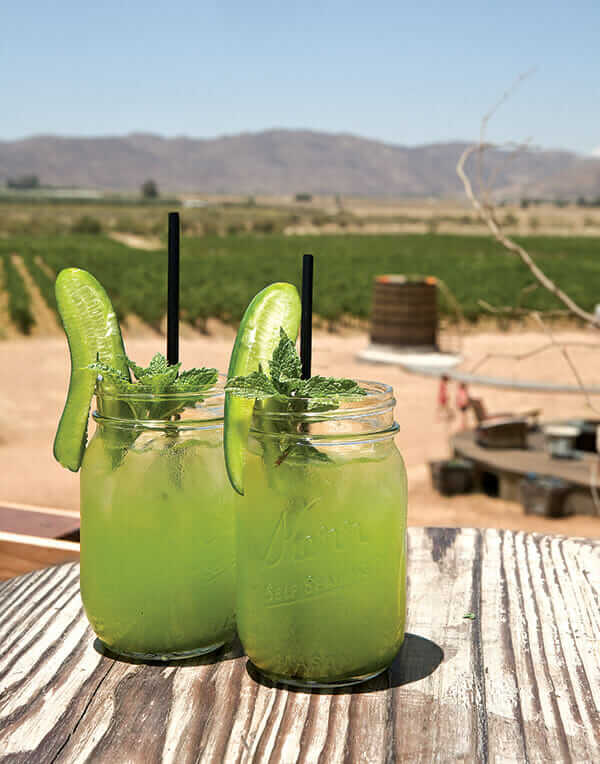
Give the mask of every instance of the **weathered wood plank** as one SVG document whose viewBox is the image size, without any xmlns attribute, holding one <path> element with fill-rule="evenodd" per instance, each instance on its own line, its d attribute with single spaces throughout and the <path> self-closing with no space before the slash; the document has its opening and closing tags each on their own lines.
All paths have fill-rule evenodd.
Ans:
<svg viewBox="0 0 600 764">
<path fill-rule="evenodd" d="M 71 540 L 74 534 L 78 533 L 80 525 L 79 515 L 70 511 L 62 511 L 54 509 L 45 509 L 40 507 L 28 508 L 24 505 L 17 504 L 13 505 L 5 502 L 0 502 L 0 531 L 38 537 Z"/>
<path fill-rule="evenodd" d="M 350 691 L 326 692 L 286 691 L 255 679 L 237 645 L 208 657 L 179 664 L 147 665 L 115 661 L 97 651 L 80 604 L 77 565 L 70 564 L 35 572 L 0 584 L 0 759 L 4 762 L 259 762 L 422 762 L 473 761 L 600 761 L 600 546 L 597 542 L 492 530 L 414 528 L 409 533 L 410 572 L 408 634 L 402 652 L 388 673 Z"/>
<path fill-rule="evenodd" d="M 51 565 L 79 559 L 80 544 L 75 542 L 8 532 L 0 531 L 0 580 L 16 576 Z"/>
<path fill-rule="evenodd" d="M 74 519 L 79 519 L 80 515 L 79 511 L 62 508 L 49 507 L 37 505 L 27 504 L 5 500 L 0 500 L 0 507 L 17 511 L 21 511 L 26 513 L 31 512 L 42 512 L 46 514 L 53 514 L 62 517 L 70 517 Z"/>
</svg>

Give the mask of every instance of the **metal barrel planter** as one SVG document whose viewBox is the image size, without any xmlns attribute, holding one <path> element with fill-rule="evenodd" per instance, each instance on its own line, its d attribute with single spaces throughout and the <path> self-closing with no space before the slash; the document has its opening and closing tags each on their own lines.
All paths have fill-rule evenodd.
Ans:
<svg viewBox="0 0 600 764">
<path fill-rule="evenodd" d="M 410 279 L 402 275 L 382 275 L 375 278 L 374 284 L 370 335 L 372 343 L 409 347 L 437 347 L 438 310 L 437 299 L 437 284 L 435 278 Z"/>
</svg>

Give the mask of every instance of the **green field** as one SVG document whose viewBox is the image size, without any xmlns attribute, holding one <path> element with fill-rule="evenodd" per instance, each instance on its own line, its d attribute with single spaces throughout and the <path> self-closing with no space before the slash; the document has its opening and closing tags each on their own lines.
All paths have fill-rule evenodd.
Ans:
<svg viewBox="0 0 600 764">
<path fill-rule="evenodd" d="M 467 318 L 474 321 L 486 311 L 478 304 L 479 298 L 494 306 L 514 305 L 547 311 L 559 308 L 560 304 L 542 288 L 522 293 L 534 279 L 517 257 L 508 254 L 488 238 L 442 234 L 285 236 L 276 234 L 268 236 L 247 235 L 188 237 L 182 239 L 181 309 L 183 318 L 200 327 L 209 316 L 233 323 L 238 322 L 250 298 L 268 283 L 282 279 L 300 285 L 301 253 L 311 252 L 316 256 L 315 313 L 331 323 L 349 316 L 365 318 L 369 316 L 373 276 L 384 273 L 435 275 L 446 283 L 459 302 Z M 79 266 L 92 272 L 106 287 L 121 318 L 132 313 L 156 327 L 165 313 L 166 287 L 166 252 L 135 250 L 106 237 L 72 234 L 52 236 L 16 236 L 0 239 L 0 262 L 3 288 L 9 291 L 8 309 L 12 320 L 23 332 L 29 331 L 34 319 L 27 290 L 8 256 L 12 253 L 20 255 L 31 276 L 50 306 L 55 309 L 50 271 L 54 273 L 66 266 Z M 591 311 L 600 299 L 600 239 L 587 237 L 530 237 L 521 240 L 546 272 L 584 308 Z M 450 305 L 442 298 L 440 311 L 449 316 L 455 315 Z"/>
</svg>

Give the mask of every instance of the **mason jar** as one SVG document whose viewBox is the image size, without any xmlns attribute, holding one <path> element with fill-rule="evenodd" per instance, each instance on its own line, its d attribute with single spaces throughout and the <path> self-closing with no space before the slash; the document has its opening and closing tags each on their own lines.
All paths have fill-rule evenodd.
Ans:
<svg viewBox="0 0 600 764">
<path fill-rule="evenodd" d="M 227 480 L 223 456 L 223 389 L 219 385 L 208 392 L 168 395 L 97 393 L 96 432 L 85 453 L 81 471 L 81 594 L 87 617 L 100 640 L 114 653 L 144 659 L 183 658 L 214 650 L 232 638 L 235 632 L 234 604 L 235 594 L 234 503 L 236 495 Z"/>
<path fill-rule="evenodd" d="M 364 681 L 387 669 L 397 653 L 404 638 L 406 586 L 406 516 L 407 490 L 405 466 L 393 439 L 399 428 L 393 418 L 394 399 L 392 387 L 377 383 L 360 382 L 367 394 L 361 399 L 341 403 L 334 411 L 323 411 L 322 402 L 294 399 L 281 402 L 273 399 L 257 404 L 249 438 L 243 497 L 236 505 L 237 529 L 237 629 L 248 657 L 259 671 L 272 680 L 300 686 L 334 686 Z"/>
</svg>

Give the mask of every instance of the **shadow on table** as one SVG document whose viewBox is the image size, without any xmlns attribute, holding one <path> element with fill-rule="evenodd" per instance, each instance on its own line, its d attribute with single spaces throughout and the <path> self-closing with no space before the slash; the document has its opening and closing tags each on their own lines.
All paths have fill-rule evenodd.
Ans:
<svg viewBox="0 0 600 764">
<path fill-rule="evenodd" d="M 397 687 L 418 681 L 432 674 L 444 660 L 444 654 L 442 648 L 431 640 L 414 634 L 407 633 L 403 644 L 389 669 L 380 675 L 366 682 L 346 687 L 324 689 L 318 688 L 305 688 L 274 682 L 262 676 L 256 668 L 248 660 L 246 666 L 248 674 L 257 682 L 265 686 L 281 689 L 285 689 L 291 692 L 303 692 L 315 694 L 346 694 L 369 693 Z"/>
<path fill-rule="evenodd" d="M 216 651 L 202 655 L 183 659 L 161 660 L 154 660 L 122 656 L 113 652 L 96 637 L 93 644 L 95 650 L 102 655 L 110 659 L 121 662 L 137 665 L 147 665 L 165 667 L 173 666 L 186 667 L 210 665 L 236 659 L 244 656 L 244 652 L 240 642 L 236 637 L 235 641 L 222 647 Z"/>
</svg>

